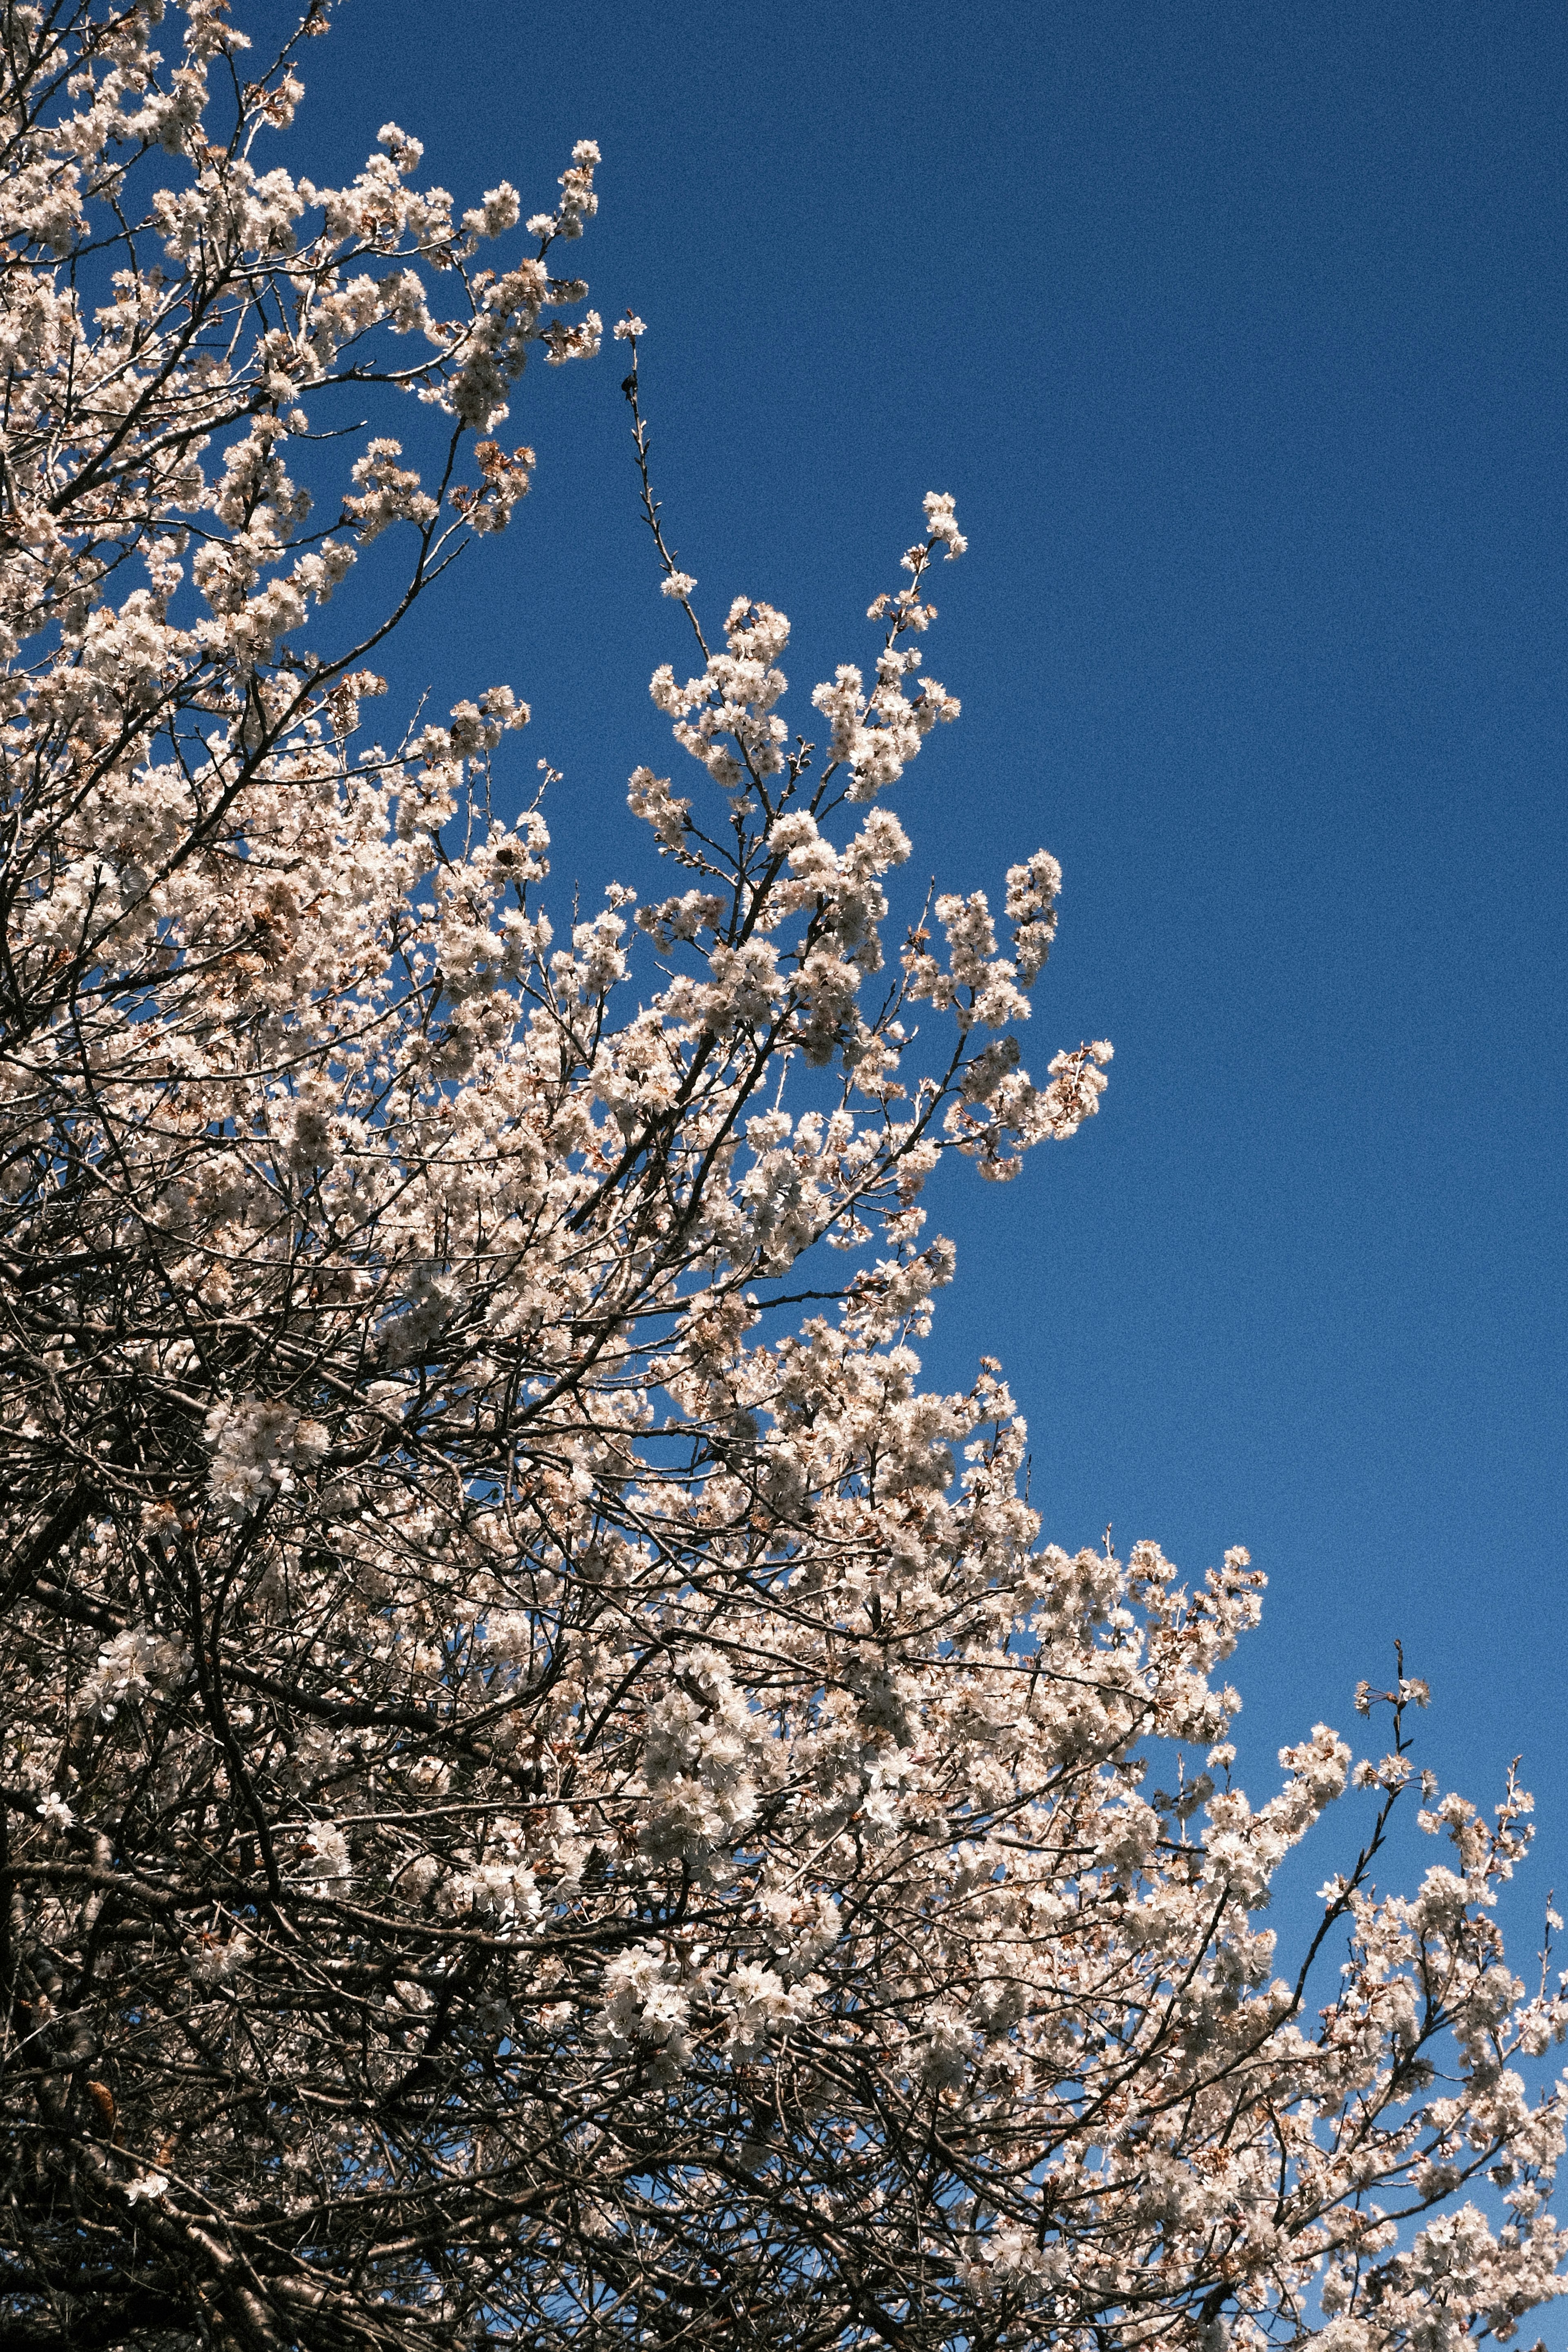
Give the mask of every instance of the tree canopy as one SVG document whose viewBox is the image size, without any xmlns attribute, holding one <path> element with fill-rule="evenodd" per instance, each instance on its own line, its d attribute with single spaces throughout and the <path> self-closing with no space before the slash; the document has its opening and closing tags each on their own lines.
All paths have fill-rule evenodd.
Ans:
<svg viewBox="0 0 1568 2352">
<path fill-rule="evenodd" d="M 847 659 L 789 725 L 784 614 L 744 597 L 712 628 L 663 537 L 637 375 L 642 322 L 620 321 L 635 457 L 676 659 L 653 676 L 650 760 L 672 732 L 686 785 L 640 765 L 627 791 L 676 887 L 549 916 L 547 792 L 521 793 L 506 740 L 529 717 L 513 687 L 457 680 L 447 719 L 372 741 L 375 648 L 472 533 L 500 530 L 527 489 L 533 452 L 499 437 L 528 360 L 594 360 L 604 330 L 558 253 L 593 221 L 597 149 L 583 141 L 531 218 L 506 184 L 458 214 L 395 124 L 352 185 L 323 188 L 268 163 L 324 6 L 261 58 L 216 0 L 4 7 L 0 677 L 0 1667 L 1 2312 L 18 2347 L 603 2346 L 1180 2348 L 1449 2352 L 1553 2294 L 1564 2242 L 1544 2202 L 1563 2144 L 1562 2095 L 1530 2074 L 1568 2020 L 1545 1961 L 1533 1991 L 1507 1969 L 1492 1910 L 1529 1840 L 1518 1788 L 1488 1822 L 1413 1759 L 1414 1676 L 1357 1703 L 1389 1714 L 1386 1753 L 1361 1764 L 1326 1726 L 1282 1750 L 1282 1784 L 1256 1806 L 1235 1786 L 1226 1660 L 1260 1606 L 1247 1553 L 1187 1583 L 1152 1543 L 1067 1555 L 1026 1499 L 1026 1427 L 994 1360 L 959 1394 L 922 1390 L 918 1352 L 953 1253 L 925 1228 L 921 1184 L 948 1154 L 998 1180 L 1098 1109 L 1109 1045 L 1068 1045 L 1031 1079 L 1018 1041 L 1054 933 L 1060 870 L 1026 844 L 987 899 L 942 894 L 889 953 L 888 876 L 910 856 L 895 788 L 958 701 L 927 669 L 931 569 L 965 551 L 952 498 L 939 493 Z M 1369 1833 L 1327 1885 L 1310 1948 L 1286 1958 L 1259 1917 L 1275 1868 L 1353 1777 L 1374 1794 Z M 1447 1847 L 1408 1898 L 1377 1891 L 1373 1864 L 1399 1802 Z M 416 470 L 388 427 L 412 395 L 447 435 L 438 476 Z M 334 636 L 333 589 L 379 565 L 374 625 Z M 342 386 L 378 414 L 335 440 Z"/>
</svg>

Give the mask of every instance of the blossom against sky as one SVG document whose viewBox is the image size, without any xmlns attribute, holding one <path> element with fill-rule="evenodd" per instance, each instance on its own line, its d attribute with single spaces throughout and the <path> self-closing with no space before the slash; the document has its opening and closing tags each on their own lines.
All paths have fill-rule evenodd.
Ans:
<svg viewBox="0 0 1568 2352">
<path fill-rule="evenodd" d="M 1427 1734 L 1447 1773 L 1479 1795 L 1519 1748 L 1542 1811 L 1541 1885 L 1568 1870 L 1568 1778 L 1557 1723 L 1563 1603 L 1564 1007 L 1557 905 L 1563 849 L 1565 26 L 1547 10 L 1378 5 L 1328 13 L 1103 6 L 665 6 L 647 17 L 600 0 L 547 15 L 457 0 L 432 19 L 405 0 L 355 0 L 313 55 L 307 136 L 361 157 L 389 116 L 426 141 L 427 168 L 461 195 L 539 175 L 577 137 L 599 142 L 603 206 L 584 266 L 599 312 L 646 319 L 644 381 L 670 541 L 715 618 L 742 593 L 790 612 L 796 677 L 829 677 L 913 502 L 934 481 L 955 492 L 972 553 L 942 590 L 942 676 L 965 717 L 929 749 L 900 800 L 920 871 L 999 899 L 1006 867 L 1046 841 L 1064 866 L 1061 932 L 1046 982 L 1050 1036 L 1112 1037 L 1118 1055 L 1104 1113 L 1068 1153 L 1037 1153 L 1012 1186 L 932 1193 L 960 1260 L 925 1355 L 939 1382 L 997 1354 L 1032 1427 L 1035 1498 L 1064 1541 L 1149 1536 L 1194 1566 L 1243 1541 L 1270 1579 L 1263 1627 L 1239 1662 L 1244 1769 L 1320 1717 L 1347 1726 L 1354 1681 L 1386 1673 L 1395 1633 L 1435 1691 Z M 590 371 L 528 377 L 505 433 L 541 453 L 528 508 L 420 614 L 388 672 L 395 703 L 514 679 L 535 718 L 515 757 L 520 800 L 543 751 L 566 778 L 552 800 L 557 879 L 597 892 L 632 860 L 625 778 L 668 742 L 647 676 L 689 655 L 639 524 L 616 347 Z"/>
</svg>

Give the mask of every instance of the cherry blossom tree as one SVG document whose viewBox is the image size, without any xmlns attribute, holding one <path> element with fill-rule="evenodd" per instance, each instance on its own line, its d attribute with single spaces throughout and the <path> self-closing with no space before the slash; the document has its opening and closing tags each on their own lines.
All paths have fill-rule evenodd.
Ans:
<svg viewBox="0 0 1568 2352">
<path fill-rule="evenodd" d="M 931 567 L 964 552 L 952 499 L 935 494 L 859 656 L 813 693 L 816 743 L 785 722 L 784 616 L 742 597 L 710 634 L 653 499 L 634 317 L 622 321 L 636 461 L 672 624 L 695 651 L 653 677 L 649 754 L 671 728 L 687 786 L 639 766 L 628 792 L 676 886 L 551 927 L 547 823 L 500 757 L 528 711 L 510 687 L 456 679 L 448 722 L 371 742 L 374 648 L 470 535 L 506 526 L 533 459 L 499 436 L 526 361 L 592 357 L 602 330 L 553 257 L 592 220 L 597 150 L 583 142 L 533 218 L 505 184 L 458 215 L 396 125 L 351 186 L 322 188 L 268 164 L 321 5 L 263 62 L 216 0 L 8 0 L 4 9 L 3 506 L 0 509 L 0 1438 L 2 2330 L 16 2347 L 1079 2347 L 1452 2352 L 1552 2296 L 1564 2242 L 1547 2209 L 1563 2100 L 1533 2066 L 1568 2025 L 1561 1980 L 1510 1972 L 1492 1914 L 1529 1839 L 1520 1789 L 1485 1820 L 1413 1761 L 1414 1677 L 1357 1701 L 1390 1715 L 1385 1754 L 1361 1765 L 1326 1727 L 1282 1750 L 1282 1783 L 1255 1806 L 1231 1782 L 1236 1695 L 1219 1677 L 1262 1585 L 1241 1550 L 1191 1585 L 1149 1544 L 1067 1556 L 1022 1496 L 1026 1429 L 994 1361 L 961 1394 L 922 1390 L 917 1349 L 954 1255 L 922 1223 L 921 1183 L 948 1154 L 998 1180 L 1097 1110 L 1109 1046 L 1074 1045 L 1031 1080 L 1017 1040 L 1053 937 L 1060 870 L 1042 850 L 1007 870 L 1001 926 L 983 896 L 941 896 L 885 961 L 899 778 L 959 703 L 924 667 Z M 1309 1948 L 1286 1960 L 1260 1917 L 1277 1866 L 1353 1778 L 1372 1792 Z M 1379 1892 L 1375 1860 L 1400 1803 L 1449 1849 L 1408 1897 Z M 332 590 L 382 565 L 374 625 L 333 635 Z M 405 461 L 399 396 L 444 436 L 438 474 Z M 375 429 L 319 443 L 344 385 Z"/>
</svg>

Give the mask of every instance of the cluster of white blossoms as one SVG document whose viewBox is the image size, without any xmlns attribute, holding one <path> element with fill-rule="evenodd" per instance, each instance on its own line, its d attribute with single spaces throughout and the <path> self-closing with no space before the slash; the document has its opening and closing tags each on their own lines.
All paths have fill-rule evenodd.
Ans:
<svg viewBox="0 0 1568 2352">
<path fill-rule="evenodd" d="M 784 724 L 773 710 L 788 682 L 774 664 L 787 643 L 790 625 L 781 613 L 742 596 L 733 602 L 724 625 L 728 652 L 710 656 L 703 674 L 678 687 L 669 665 L 656 670 L 649 688 L 656 705 L 677 719 L 673 733 L 682 747 L 704 763 L 714 782 L 731 791 L 749 789 L 748 778 L 777 775 L 784 767 Z M 689 575 L 672 572 L 665 580 L 664 592 L 684 599 L 697 584 Z"/>
<path fill-rule="evenodd" d="M 235 1517 L 242 1519 L 294 1486 L 296 1472 L 317 1463 L 331 1443 L 326 1427 L 275 1400 L 252 1397 L 216 1402 L 207 1412 L 203 1434 L 213 1454 L 207 1486 L 215 1502 Z M 311 1139 L 306 1157 L 318 1161 L 325 1146 Z"/>
<path fill-rule="evenodd" d="M 526 227 L 510 182 L 458 215 L 395 124 L 353 184 L 328 190 L 265 164 L 322 7 L 259 69 L 217 0 L 14 7 L 3 51 L 6 533 L 0 541 L 0 1672 L 1 2321 L 35 2347 L 581 2345 L 1187 2352 L 1321 2340 L 1334 2352 L 1456 2352 L 1556 2293 L 1563 2100 L 1542 2063 L 1568 2025 L 1562 1978 L 1510 1972 L 1495 1909 L 1529 1843 L 1521 1790 L 1487 1820 L 1412 1760 L 1413 1676 L 1361 1700 L 1394 1727 L 1364 1760 L 1326 1727 L 1282 1748 L 1279 1786 L 1254 1803 L 1237 1787 L 1228 1656 L 1258 1618 L 1262 1580 L 1241 1551 L 1187 1583 L 1152 1543 L 1071 1554 L 1041 1540 L 1023 1421 L 994 1361 L 952 1392 L 924 1386 L 920 1350 L 956 1253 L 925 1226 L 926 1181 L 953 1154 L 997 1178 L 1098 1110 L 1110 1045 L 1069 1045 L 1031 1079 L 1018 1041 L 1055 930 L 1062 875 L 1044 849 L 999 873 L 1004 922 L 979 889 L 896 904 L 911 848 L 892 794 L 956 699 L 923 668 L 931 564 L 964 552 L 952 497 L 933 493 L 865 655 L 815 688 L 820 747 L 786 725 L 785 617 L 741 595 L 711 647 L 648 488 L 635 316 L 622 321 L 647 519 L 698 672 L 656 671 L 652 700 L 692 762 L 689 793 L 641 764 L 627 793 L 675 887 L 547 908 L 550 831 L 505 772 L 518 693 L 462 677 L 391 747 L 366 740 L 374 644 L 467 532 L 504 523 L 535 463 L 492 437 L 527 357 L 589 354 L 601 329 L 548 252 L 592 221 L 598 151 L 585 142 Z M 1260 1917 L 1276 1870 L 1328 1812 L 1357 1807 L 1311 1951 L 1288 1964 Z M 1373 1860 L 1401 1802 L 1445 1853 L 1410 1897 L 1375 1888 Z M 355 643 L 331 593 L 353 562 L 386 570 L 382 616 Z"/>
<path fill-rule="evenodd" d="M 121 1706 L 168 1696 L 180 1690 L 192 1674 L 190 1652 L 154 1627 L 134 1623 L 114 1636 L 100 1652 L 95 1664 L 81 1682 L 79 1704 L 86 1714 L 102 1722 L 111 1723 Z M 64 1801 L 54 1790 L 45 1803 L 63 1808 Z"/>
</svg>

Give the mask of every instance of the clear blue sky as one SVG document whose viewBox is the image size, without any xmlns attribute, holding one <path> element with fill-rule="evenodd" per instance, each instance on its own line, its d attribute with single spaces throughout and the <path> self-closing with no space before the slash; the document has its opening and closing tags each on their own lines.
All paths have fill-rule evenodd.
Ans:
<svg viewBox="0 0 1568 2352">
<path fill-rule="evenodd" d="M 395 116 L 465 205 L 504 173 L 535 209 L 579 135 L 601 141 L 603 213 L 575 254 L 607 320 L 630 303 L 650 322 L 645 373 L 669 528 L 710 612 L 745 588 L 791 612 L 797 696 L 869 641 L 862 616 L 932 487 L 955 491 L 973 551 L 942 576 L 931 667 L 965 703 L 899 793 L 920 872 L 970 889 L 1042 842 L 1067 867 L 1063 921 L 1030 1052 L 1108 1034 L 1118 1050 L 1103 1115 L 1070 1146 L 1038 1152 L 1012 1189 L 952 1184 L 939 1198 L 961 1265 L 926 1359 L 933 1382 L 964 1382 L 982 1349 L 1001 1355 L 1033 1429 L 1035 1497 L 1061 1541 L 1152 1536 L 1194 1573 L 1241 1540 L 1271 1579 L 1265 1628 L 1240 1660 L 1245 1777 L 1261 1794 L 1279 1741 L 1323 1717 L 1350 1730 L 1353 1683 L 1389 1671 L 1394 1634 L 1435 1688 L 1426 1742 L 1443 1773 L 1487 1802 L 1515 1749 L 1542 1809 L 1528 1912 L 1568 1875 L 1568 1759 L 1561 1701 L 1564 1628 L 1564 710 L 1568 16 L 1561 6 L 1372 0 L 1320 5 L 847 5 L 350 0 L 331 39 L 306 52 L 312 93 L 289 152 L 319 179 L 347 169 Z M 561 892 L 638 867 L 624 781 L 637 761 L 681 761 L 645 694 L 651 667 L 686 654 L 638 531 L 617 361 L 529 375 L 506 433 L 539 448 L 538 488 L 504 540 L 475 551 L 395 657 L 394 708 L 429 683 L 437 707 L 505 677 L 534 704 L 517 778 L 544 751 L 567 776 L 553 809 Z"/>
</svg>

